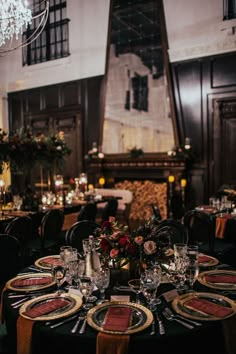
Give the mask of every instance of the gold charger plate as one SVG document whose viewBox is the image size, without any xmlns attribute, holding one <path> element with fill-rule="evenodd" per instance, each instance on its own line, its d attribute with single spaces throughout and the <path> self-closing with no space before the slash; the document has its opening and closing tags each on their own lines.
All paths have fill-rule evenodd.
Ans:
<svg viewBox="0 0 236 354">
<path fill-rule="evenodd" d="M 203 256 L 207 256 L 205 257 L 209 258 L 209 261 L 205 262 L 198 262 L 200 268 L 201 267 L 211 267 L 217 265 L 219 262 L 219 260 L 214 257 L 200 253 L 199 256 L 199 257 Z"/>
<path fill-rule="evenodd" d="M 51 264 L 47 263 L 46 260 L 52 258 L 52 261 L 54 258 L 57 263 L 60 259 L 60 255 L 50 255 L 52 256 L 48 256 L 40 258 L 37 260 L 36 260 L 34 264 L 38 267 L 46 270 L 51 270 L 51 269 L 53 265 L 53 260 Z M 61 266 L 63 263 L 64 262 L 61 262 Z"/>
<path fill-rule="evenodd" d="M 188 293 L 181 295 L 177 297 L 173 300 L 172 305 L 173 309 L 179 314 L 187 318 L 203 321 L 210 321 L 223 320 L 236 314 L 236 305 L 233 300 L 219 294 L 211 293 L 197 292 L 195 293 Z M 207 314 L 199 310 L 191 308 L 186 305 L 187 301 L 195 297 L 205 299 L 212 302 L 226 307 L 233 310 L 232 313 L 224 317 L 217 317 L 213 315 Z"/>
<path fill-rule="evenodd" d="M 23 275 L 17 276 L 9 280 L 6 284 L 6 288 L 15 291 L 23 292 L 30 291 L 35 291 L 49 288 L 55 285 L 57 283 L 56 282 L 53 278 L 51 273 L 29 273 Z M 51 281 L 49 283 L 45 284 L 34 285 L 28 286 L 15 286 L 14 283 L 17 280 L 37 279 L 39 279 L 44 278 L 46 277 L 50 277 L 51 279 Z"/>
<path fill-rule="evenodd" d="M 199 274 L 197 280 L 203 285 L 214 289 L 225 290 L 235 290 L 236 292 L 236 283 L 215 283 L 207 281 L 206 276 L 209 275 L 231 275 L 236 276 L 236 271 L 232 270 L 219 270 L 215 269 L 217 270 L 206 271 Z"/>
<path fill-rule="evenodd" d="M 20 308 L 19 313 L 22 317 L 35 321 L 45 321 L 58 319 L 69 316 L 73 314 L 78 311 L 82 304 L 82 300 L 79 296 L 72 294 L 64 293 L 59 295 L 56 293 L 53 294 L 43 295 L 25 302 Z M 60 298 L 58 297 L 68 300 L 68 305 L 62 308 L 53 311 L 53 312 L 33 318 L 30 317 L 25 314 L 26 311 L 31 309 L 38 305 L 40 305 L 54 299 Z"/>
<path fill-rule="evenodd" d="M 109 302 L 103 303 L 94 307 L 88 311 L 87 320 L 88 324 L 96 330 L 106 333 L 117 334 L 132 334 L 143 330 L 150 326 L 153 320 L 153 316 L 151 311 L 142 305 L 134 303 L 122 301 L 115 301 L 113 302 Z M 126 331 L 112 331 L 103 329 L 103 322 L 109 307 L 131 307 L 132 311 L 132 322 Z"/>
</svg>

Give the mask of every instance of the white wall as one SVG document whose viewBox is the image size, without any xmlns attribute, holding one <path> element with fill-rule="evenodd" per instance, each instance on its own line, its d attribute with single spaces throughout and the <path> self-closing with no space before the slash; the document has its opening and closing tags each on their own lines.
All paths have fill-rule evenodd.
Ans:
<svg viewBox="0 0 236 354">
<path fill-rule="evenodd" d="M 7 130 L 8 128 L 7 93 L 42 86 L 50 85 L 62 82 L 92 77 L 104 74 L 108 23 L 110 0 L 67 0 L 67 16 L 70 20 L 69 25 L 69 31 L 70 41 L 69 39 L 70 57 L 55 60 L 45 63 L 22 67 L 22 54 L 21 50 L 14 51 L 4 56 L 0 56 L 0 75 L 1 79 L 0 86 L 0 120 L 0 126 Z"/>
<path fill-rule="evenodd" d="M 171 62 L 222 53 L 230 52 L 236 50 L 236 34 L 234 34 L 234 29 L 236 25 L 236 20 L 223 21 L 223 0 L 163 0 L 168 40 L 169 44 L 169 56 Z"/>
</svg>

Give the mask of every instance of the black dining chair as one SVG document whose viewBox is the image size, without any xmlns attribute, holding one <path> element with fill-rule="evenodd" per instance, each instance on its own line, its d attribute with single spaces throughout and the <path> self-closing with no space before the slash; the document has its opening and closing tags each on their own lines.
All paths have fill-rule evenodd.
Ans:
<svg viewBox="0 0 236 354">
<path fill-rule="evenodd" d="M 42 219 L 40 226 L 41 251 L 43 255 L 51 254 L 55 253 L 55 254 L 59 253 L 60 235 L 63 226 L 64 220 L 64 214 L 62 210 L 57 209 L 53 209 L 47 211 Z"/>
<path fill-rule="evenodd" d="M 82 206 L 80 212 L 79 210 L 77 221 L 87 220 L 94 221 L 95 223 L 97 212 L 97 205 L 94 203 L 87 203 L 86 205 Z"/>
<path fill-rule="evenodd" d="M 10 279 L 16 275 L 20 269 L 21 265 L 20 258 L 20 250 L 21 252 L 20 244 L 19 240 L 15 237 L 11 235 L 7 234 L 0 234 L 0 285 L 1 291 L 3 288 L 5 283 Z"/>
<path fill-rule="evenodd" d="M 29 249 L 30 247 L 32 257 L 32 261 L 40 257 L 45 256 L 51 254 L 55 254 L 59 253 L 60 241 L 60 235 L 64 221 L 64 214 L 62 210 L 58 209 L 51 209 L 46 212 L 42 219 L 39 227 L 38 234 L 34 236 L 29 244 Z"/>
<path fill-rule="evenodd" d="M 20 216 L 15 218 L 7 224 L 4 233 L 11 235 L 18 239 L 20 246 L 20 250 L 21 262 L 22 266 L 26 266 L 30 262 L 29 258 L 30 248 L 30 241 L 32 240 L 33 234 L 33 224 L 32 219 L 28 216 Z"/>
<path fill-rule="evenodd" d="M 169 218 L 171 219 L 165 219 L 160 221 L 156 228 L 158 232 L 164 232 L 164 231 L 168 232 L 171 246 L 176 243 L 188 243 L 188 235 L 187 228 L 180 221 L 173 219 Z"/>
<path fill-rule="evenodd" d="M 96 223 L 92 221 L 88 220 L 83 220 L 77 222 L 70 227 L 67 231 L 65 237 L 65 244 L 77 249 L 79 252 L 83 252 L 83 249 L 82 240 L 89 237 L 90 235 L 94 235 L 96 229 L 100 228 L 100 226 Z"/>
<path fill-rule="evenodd" d="M 215 257 L 224 263 L 235 264 L 236 250 L 236 245 L 234 242 L 222 239 L 218 239 L 215 237 L 216 219 L 215 215 L 206 213 L 202 211 L 194 210 L 189 211 L 185 213 L 184 218 L 184 225 L 188 228 L 189 243 L 198 243 L 200 252 L 208 254 Z"/>
</svg>

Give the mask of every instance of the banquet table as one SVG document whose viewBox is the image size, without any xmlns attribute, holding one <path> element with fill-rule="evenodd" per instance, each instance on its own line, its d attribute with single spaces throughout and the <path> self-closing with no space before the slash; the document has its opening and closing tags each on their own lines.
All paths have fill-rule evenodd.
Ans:
<svg viewBox="0 0 236 354">
<path fill-rule="evenodd" d="M 209 348 L 217 353 L 226 354 L 233 354 L 225 351 L 225 341 L 222 324 L 233 319 L 231 318 L 221 321 L 202 321 L 202 326 L 188 329 L 175 322 L 170 322 L 163 318 L 166 334 L 161 336 L 158 329 L 158 325 L 156 325 L 156 335 L 150 335 L 151 331 L 151 326 L 137 333 L 130 335 L 129 353 L 136 354 L 158 352 L 158 354 L 170 353 L 193 354 L 209 354 Z M 67 352 L 77 352 L 81 354 L 96 354 L 96 340 L 98 332 L 87 324 L 85 334 L 76 333 L 72 335 L 71 330 L 75 323 L 75 320 L 72 321 L 61 326 L 53 329 L 45 325 L 45 322 L 38 321 L 34 324 L 32 335 L 32 354 L 63 354 Z M 16 322 L 19 315 L 19 309 L 15 309 L 10 305 L 17 300 L 9 297 L 9 290 L 3 291 L 3 313 L 8 334 L 8 340 L 9 354 L 16 354 Z M 130 292 L 122 292 L 113 287 L 115 280 L 106 291 L 106 297 L 109 299 L 111 295 L 130 295 L 132 301 L 134 298 L 134 293 Z M 158 296 L 173 288 L 172 284 L 163 282 L 158 289 Z M 166 305 L 171 307 L 170 303 L 168 303 L 161 296 L 162 302 L 158 307 L 158 311 L 161 315 L 162 310 Z M 129 273 L 125 273 L 122 278 L 119 273 L 119 283 L 123 279 L 125 285 Z M 195 283 L 196 289 L 202 291 L 206 291 L 205 287 L 199 283 Z M 29 268 L 22 270 L 32 272 Z M 55 288 L 49 291 L 54 292 Z"/>
<path fill-rule="evenodd" d="M 194 208 L 197 210 L 202 211 L 211 215 L 215 215 L 216 228 L 215 235 L 216 238 L 224 239 L 230 241 L 235 241 L 236 239 L 236 214 L 234 213 L 222 212 L 222 213 L 216 210 L 216 209 L 209 205 L 201 205 Z"/>
</svg>

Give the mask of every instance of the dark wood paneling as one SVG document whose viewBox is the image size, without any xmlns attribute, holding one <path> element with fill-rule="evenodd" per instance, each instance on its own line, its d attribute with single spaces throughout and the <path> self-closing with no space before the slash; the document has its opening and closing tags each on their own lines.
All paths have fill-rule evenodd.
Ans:
<svg viewBox="0 0 236 354">
<path fill-rule="evenodd" d="M 235 65 L 236 59 L 235 53 L 234 53 L 223 56 L 215 57 L 211 62 L 211 66 L 212 88 L 223 87 L 234 86 L 236 83 L 236 69 Z"/>
<path fill-rule="evenodd" d="M 34 134 L 41 133 L 47 135 L 62 130 L 65 134 L 65 138 L 72 151 L 71 155 L 66 158 L 63 170 L 63 174 L 66 182 L 68 182 L 69 178 L 78 176 L 84 169 L 84 156 L 92 145 L 93 140 L 98 142 L 100 125 L 99 118 L 99 97 L 100 93 L 101 77 L 96 77 L 85 80 L 81 80 L 28 90 L 11 93 L 8 95 L 9 107 L 9 126 L 11 132 L 23 127 L 30 126 Z M 17 183 L 17 177 L 12 179 Z"/>
<path fill-rule="evenodd" d="M 172 72 L 173 78 L 175 99 L 177 110 L 177 119 L 180 130 L 180 141 L 181 143 L 186 135 L 191 138 L 193 150 L 195 155 L 195 160 L 189 173 L 191 181 L 191 192 L 193 197 L 191 203 L 207 203 L 210 195 L 216 192 L 220 185 L 235 182 L 236 171 L 234 172 L 233 158 L 235 149 L 236 133 L 235 125 L 236 113 L 232 102 L 236 102 L 236 53 L 228 53 L 223 55 L 202 58 L 176 63 L 172 63 Z M 217 113 L 216 105 L 220 106 L 225 100 L 231 102 L 231 108 L 227 107 L 227 114 L 220 111 Z M 231 117 L 227 116 L 231 111 Z"/>
</svg>

